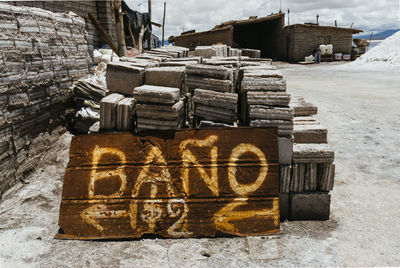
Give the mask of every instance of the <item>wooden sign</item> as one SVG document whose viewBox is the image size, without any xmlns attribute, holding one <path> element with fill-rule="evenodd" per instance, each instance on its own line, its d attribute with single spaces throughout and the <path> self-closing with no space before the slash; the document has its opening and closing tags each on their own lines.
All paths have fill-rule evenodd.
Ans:
<svg viewBox="0 0 400 268">
<path fill-rule="evenodd" d="M 167 131 L 160 131 L 136 135 L 129 133 L 115 133 L 77 136 L 73 138 L 70 149 L 70 160 L 65 174 L 59 220 L 60 232 L 55 238 L 74 239 L 109 239 L 138 238 L 145 234 L 154 234 L 166 237 L 195 237 L 223 235 L 260 235 L 279 232 L 280 223 L 279 204 L 278 148 L 276 129 L 260 128 L 226 128 Z"/>
</svg>

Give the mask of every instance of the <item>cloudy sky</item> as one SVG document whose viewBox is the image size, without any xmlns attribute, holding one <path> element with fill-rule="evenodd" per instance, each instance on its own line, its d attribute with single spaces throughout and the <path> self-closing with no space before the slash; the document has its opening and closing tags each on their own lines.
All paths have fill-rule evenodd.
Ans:
<svg viewBox="0 0 400 268">
<path fill-rule="evenodd" d="M 178 35 L 183 31 L 194 29 L 201 31 L 207 30 L 224 21 L 235 19 L 245 19 L 251 16 L 263 16 L 278 12 L 281 4 L 283 13 L 290 9 L 290 24 L 294 23 L 315 22 L 317 13 L 319 16 L 320 25 L 333 25 L 336 18 L 339 26 L 348 27 L 354 22 L 354 28 L 364 29 L 367 34 L 372 31 L 376 32 L 382 30 L 400 28 L 400 0 L 333 0 L 329 1 L 323 0 L 280 0 L 247 0 L 152 0 L 152 20 L 161 24 L 163 15 L 163 3 L 167 2 L 167 11 L 165 31 L 166 40 L 170 35 Z M 132 9 L 143 12 L 147 12 L 147 0 L 124 0 Z M 161 29 L 157 27 L 153 27 L 153 32 L 161 38 Z"/>
</svg>

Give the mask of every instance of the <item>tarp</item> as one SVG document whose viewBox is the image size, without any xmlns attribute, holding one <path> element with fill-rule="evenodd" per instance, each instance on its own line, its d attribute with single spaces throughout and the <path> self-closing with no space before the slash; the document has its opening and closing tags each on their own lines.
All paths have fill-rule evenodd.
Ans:
<svg viewBox="0 0 400 268">
<path fill-rule="evenodd" d="M 127 45 L 130 46 L 132 45 L 132 40 L 131 35 L 129 30 L 129 26 L 131 26 L 131 29 L 135 39 L 136 44 L 137 46 L 138 42 L 140 31 L 143 24 L 145 31 L 143 40 L 147 40 L 151 34 L 152 30 L 152 27 L 150 18 L 149 13 L 141 13 L 137 11 L 131 10 L 128 6 L 123 0 L 122 2 L 122 10 L 125 15 L 126 13 L 126 16 L 124 16 L 124 28 L 125 36 L 127 41 Z"/>
</svg>

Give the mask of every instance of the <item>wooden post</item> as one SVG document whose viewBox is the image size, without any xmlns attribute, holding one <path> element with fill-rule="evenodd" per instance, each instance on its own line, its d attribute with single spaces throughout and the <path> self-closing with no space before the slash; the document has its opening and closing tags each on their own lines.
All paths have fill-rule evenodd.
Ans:
<svg viewBox="0 0 400 268">
<path fill-rule="evenodd" d="M 319 24 L 319 13 L 316 17 L 316 24 Z"/>
<path fill-rule="evenodd" d="M 151 0 L 148 0 L 148 10 L 150 21 L 150 27 L 151 27 L 151 18 L 152 20 L 151 12 L 152 14 L 151 5 Z M 150 31 L 148 41 L 148 48 L 150 51 L 151 47 L 152 33 L 151 28 L 150 29 Z"/>
<path fill-rule="evenodd" d="M 287 14 L 288 12 L 288 25 L 290 25 L 290 17 L 289 19 L 290 14 L 290 10 L 288 8 Z"/>
<path fill-rule="evenodd" d="M 335 27 L 337 27 L 337 20 L 335 20 Z"/>
<path fill-rule="evenodd" d="M 163 17 L 162 32 L 162 42 L 161 46 L 164 46 L 164 37 L 165 25 L 166 9 L 166 2 L 164 2 L 164 10 Z"/>
<path fill-rule="evenodd" d="M 115 0 L 114 3 L 114 8 L 116 23 L 117 36 L 118 50 L 118 55 L 121 57 L 126 56 L 126 46 L 124 30 L 123 19 L 122 11 L 121 0 Z"/>
<path fill-rule="evenodd" d="M 134 48 L 136 48 L 136 45 L 134 36 L 131 29 L 131 23 L 128 17 L 129 23 L 129 31 L 132 39 L 133 47 Z"/>
<path fill-rule="evenodd" d="M 142 24 L 141 30 L 139 36 L 138 44 L 140 53 L 142 53 L 143 47 L 143 41 L 144 31 L 144 27 Z"/>
<path fill-rule="evenodd" d="M 94 26 L 99 33 L 103 41 L 107 43 L 114 52 L 118 54 L 118 49 L 116 45 L 114 43 L 109 35 L 101 25 L 100 23 L 95 17 L 92 13 L 88 13 L 88 16 Z"/>
</svg>

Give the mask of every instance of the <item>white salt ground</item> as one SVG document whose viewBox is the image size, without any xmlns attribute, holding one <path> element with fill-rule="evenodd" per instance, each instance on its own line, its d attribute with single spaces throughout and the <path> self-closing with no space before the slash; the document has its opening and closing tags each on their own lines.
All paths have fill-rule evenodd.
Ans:
<svg viewBox="0 0 400 268">
<path fill-rule="evenodd" d="M 261 237 L 212 238 L 192 239 L 145 239 L 129 241 L 111 241 L 107 242 L 55 240 L 54 236 L 58 229 L 58 215 L 61 196 L 62 180 L 68 160 L 68 153 L 71 136 L 68 132 L 61 137 L 43 160 L 37 171 L 30 179 L 31 184 L 15 186 L 0 202 L 0 267 L 179 267 L 239 267 L 348 266 L 400 266 L 400 209 L 399 205 L 400 187 L 400 130 L 399 121 L 400 77 L 392 72 L 385 72 L 336 69 L 336 65 L 322 63 L 308 66 L 281 64 L 281 70 L 288 83 L 288 91 L 294 95 L 304 96 L 306 100 L 318 106 L 318 120 L 328 128 L 329 145 L 335 150 L 336 173 L 335 186 L 332 194 L 331 217 L 329 221 L 319 222 L 282 222 L 280 235 Z"/>
</svg>

